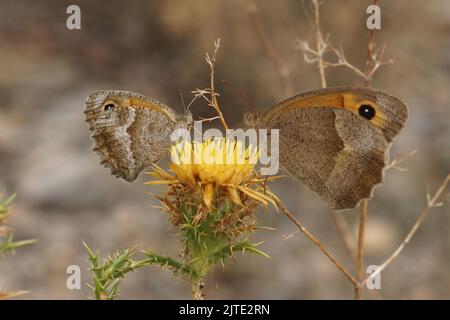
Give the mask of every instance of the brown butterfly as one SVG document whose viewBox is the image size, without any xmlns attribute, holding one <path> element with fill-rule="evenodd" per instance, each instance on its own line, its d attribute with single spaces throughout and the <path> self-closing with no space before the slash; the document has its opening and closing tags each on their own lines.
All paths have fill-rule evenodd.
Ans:
<svg viewBox="0 0 450 320">
<path fill-rule="evenodd" d="M 127 91 L 111 90 L 101 90 L 90 94 L 85 104 L 85 120 L 88 124 L 94 144 L 94 150 L 100 155 L 101 164 L 109 168 L 112 174 L 129 182 L 134 181 L 141 171 L 162 158 L 170 148 L 170 136 L 175 128 L 189 128 L 193 120 L 190 112 L 183 115 L 176 114 L 170 107 L 158 101 L 140 94 Z"/>
<path fill-rule="evenodd" d="M 317 193 L 328 207 L 335 210 L 355 208 L 362 199 L 371 198 L 374 186 L 382 182 L 385 167 L 389 159 L 388 151 L 393 139 L 403 126 L 408 114 L 407 108 L 402 101 L 383 92 L 361 87 L 337 87 L 316 90 L 298 95 L 283 101 L 265 113 L 245 113 L 244 124 L 246 128 L 256 128 L 279 129 L 279 153 L 281 166 L 312 190 Z"/>
</svg>

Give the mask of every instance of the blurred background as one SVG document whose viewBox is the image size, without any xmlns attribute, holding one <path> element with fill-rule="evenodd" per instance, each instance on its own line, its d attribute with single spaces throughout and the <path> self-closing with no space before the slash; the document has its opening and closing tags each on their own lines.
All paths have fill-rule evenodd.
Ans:
<svg viewBox="0 0 450 320">
<path fill-rule="evenodd" d="M 213 51 L 213 41 L 220 37 L 222 41 L 217 64 L 217 85 L 224 114 L 230 124 L 239 124 L 245 106 L 240 98 L 219 80 L 226 80 L 241 91 L 255 108 L 265 110 L 287 97 L 283 87 L 253 23 L 244 0 L 213 1 L 49 1 L 0 0 L 0 192 L 18 194 L 8 224 L 16 229 L 15 239 L 37 238 L 39 242 L 0 259 L 0 288 L 11 290 L 31 290 L 20 299 L 86 299 L 90 293 L 85 283 L 91 281 L 82 240 L 105 255 L 132 245 L 177 257 L 181 248 L 166 216 L 151 206 L 158 204 L 146 192 L 162 192 L 162 188 L 143 186 L 147 176 L 141 176 L 133 185 L 114 178 L 91 150 L 92 144 L 83 115 L 85 97 L 94 89 L 130 89 L 158 99 L 181 112 L 183 108 L 179 95 L 181 89 L 187 102 L 192 98 L 191 90 L 209 87 L 209 71 L 204 59 L 205 51 Z M 433 192 L 449 172 L 450 146 L 450 1 L 385 0 L 381 2 L 382 28 L 377 37 L 378 43 L 387 45 L 386 58 L 395 58 L 395 63 L 381 68 L 371 85 L 401 98 L 409 105 L 410 117 L 391 149 L 391 157 L 404 156 L 416 149 L 416 154 L 402 164 L 408 171 L 389 170 L 384 185 L 377 188 L 369 207 L 366 254 L 366 264 L 380 264 L 400 243 L 426 203 L 427 185 Z M 249 299 L 347 299 L 353 297 L 353 288 L 329 260 L 284 217 L 272 209 L 259 212 L 260 223 L 277 231 L 258 231 L 253 240 L 265 242 L 260 247 L 273 258 L 239 255 L 223 269 L 218 268 L 207 281 L 208 298 Z M 402 299 L 429 298 L 450 299 L 450 214 L 448 206 L 433 210 L 402 254 L 382 275 L 382 289 L 375 295 L 365 292 L 367 298 Z M 258 19 L 289 74 L 289 80 L 295 94 L 320 87 L 316 66 L 306 64 L 296 46 L 297 39 L 313 41 L 310 1 L 291 0 L 269 1 L 258 1 Z M 329 212 L 316 195 L 294 180 L 287 178 L 272 184 L 273 189 L 302 222 L 352 271 L 354 266 Z M 349 61 L 363 68 L 367 50 L 366 9 L 370 1 L 333 0 L 321 2 L 322 31 L 329 34 L 334 45 L 342 44 Z M 121 298 L 126 299 L 190 299 L 189 285 L 154 266 L 130 274 L 121 286 Z M 360 85 L 362 81 L 346 68 L 326 69 L 329 85 Z M 66 285 L 66 267 L 74 263 L 82 268 L 82 290 L 67 290 Z M 80 5 L 82 30 L 66 29 L 66 7 L 71 4 Z M 206 105 L 200 101 L 191 107 L 195 117 L 213 115 Z M 342 212 L 356 236 L 357 210 Z"/>
</svg>

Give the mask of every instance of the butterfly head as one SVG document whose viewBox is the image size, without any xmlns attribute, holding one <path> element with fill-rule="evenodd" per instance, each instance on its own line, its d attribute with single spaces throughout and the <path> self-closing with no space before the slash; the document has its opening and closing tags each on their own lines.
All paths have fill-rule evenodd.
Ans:
<svg viewBox="0 0 450 320">
<path fill-rule="evenodd" d="M 118 107 L 120 102 L 118 99 L 113 97 L 109 91 L 97 91 L 90 94 L 87 99 L 84 112 L 86 120 L 88 120 L 92 125 L 92 129 L 94 129 L 94 125 L 98 129 L 110 126 L 117 125 L 116 121 L 119 119 L 120 108 Z"/>
<path fill-rule="evenodd" d="M 261 118 L 263 114 L 262 112 L 255 112 L 245 111 L 243 118 L 243 121 L 245 128 L 257 128 L 260 122 Z"/>
<path fill-rule="evenodd" d="M 188 111 L 184 114 L 180 115 L 177 116 L 176 127 L 179 128 L 184 128 L 190 130 L 193 124 L 193 118 L 192 114 Z"/>
</svg>

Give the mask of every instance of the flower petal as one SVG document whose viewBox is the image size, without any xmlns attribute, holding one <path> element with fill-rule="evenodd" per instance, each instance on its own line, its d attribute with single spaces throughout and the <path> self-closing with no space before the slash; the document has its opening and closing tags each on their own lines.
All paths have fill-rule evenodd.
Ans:
<svg viewBox="0 0 450 320">
<path fill-rule="evenodd" d="M 228 194 L 233 203 L 240 206 L 244 206 L 241 200 L 239 195 L 239 191 L 235 188 L 231 186 L 228 186 L 227 189 Z"/>
<path fill-rule="evenodd" d="M 212 209 L 211 208 L 214 196 L 214 189 L 213 184 L 209 183 L 205 185 L 203 191 L 203 199 L 208 209 Z"/>
</svg>

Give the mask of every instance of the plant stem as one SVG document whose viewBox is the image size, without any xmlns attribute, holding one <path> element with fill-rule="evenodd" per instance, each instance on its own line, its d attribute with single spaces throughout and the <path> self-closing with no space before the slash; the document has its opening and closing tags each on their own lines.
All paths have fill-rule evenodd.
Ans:
<svg viewBox="0 0 450 320">
<path fill-rule="evenodd" d="M 394 252 L 380 265 L 376 271 L 359 283 L 359 287 L 364 286 L 367 282 L 369 278 L 375 277 L 383 271 L 390 264 L 396 259 L 415 234 L 425 218 L 431 210 L 431 209 L 442 205 L 444 203 L 438 203 L 439 199 L 450 182 L 450 173 L 443 182 L 436 192 L 432 197 L 428 196 L 428 202 L 426 207 L 422 211 L 418 218 L 402 242 Z"/>
<path fill-rule="evenodd" d="M 249 15 L 251 21 L 262 43 L 268 58 L 277 74 L 286 96 L 291 96 L 294 91 L 291 82 L 289 78 L 289 73 L 288 68 L 284 65 L 279 53 L 267 35 L 259 18 L 258 12 L 258 8 L 257 3 L 253 0 L 247 0 L 247 11 Z"/>
<path fill-rule="evenodd" d="M 218 40 L 214 42 L 215 47 L 214 50 L 213 54 L 212 59 L 210 58 L 209 54 L 207 54 L 206 59 L 210 67 L 210 89 L 211 101 L 211 105 L 215 110 L 220 119 L 221 123 L 225 130 L 227 130 L 228 126 L 224 118 L 221 110 L 218 103 L 217 99 L 217 95 L 215 91 L 215 66 L 216 58 L 218 50 L 220 47 L 220 37 Z"/>
<path fill-rule="evenodd" d="M 364 87 L 368 87 L 372 78 L 374 65 L 375 65 L 374 56 L 374 52 L 376 41 L 375 37 L 376 35 L 376 29 L 370 29 L 369 32 L 369 37 L 367 49 L 367 54 L 366 67 L 364 81 Z M 373 3 L 375 5 L 379 5 L 379 0 L 374 0 Z"/>
<path fill-rule="evenodd" d="M 355 263 L 356 265 L 357 257 L 357 250 L 355 246 L 355 241 L 351 234 L 349 230 L 348 224 L 343 215 L 343 213 L 332 211 L 332 215 L 333 221 L 335 224 L 344 241 L 345 246 L 350 256 Z"/>
<path fill-rule="evenodd" d="M 313 0 L 314 12 L 315 21 L 316 35 L 316 48 L 318 55 L 317 60 L 320 77 L 322 89 L 327 87 L 327 83 L 325 75 L 325 69 L 323 57 L 323 47 L 322 49 L 323 42 L 323 38 L 320 26 L 320 5 L 318 0 Z"/>
<path fill-rule="evenodd" d="M 346 277 L 352 284 L 356 286 L 358 282 L 352 274 L 327 250 L 322 243 L 301 224 L 299 220 L 295 218 L 291 212 L 284 206 L 284 204 L 279 201 L 277 203 L 279 207 L 286 216 L 298 227 L 301 232 L 305 234 L 307 238 L 311 240 L 331 261 Z"/>
<path fill-rule="evenodd" d="M 360 211 L 359 212 L 359 221 L 358 238 L 357 257 L 356 261 L 357 269 L 356 273 L 358 281 L 360 281 L 363 279 L 364 269 L 364 255 L 365 233 L 365 229 L 367 214 L 368 200 L 363 200 L 359 207 Z M 354 289 L 355 293 L 355 300 L 361 300 L 361 288 L 357 284 Z"/>
<path fill-rule="evenodd" d="M 356 267 L 357 265 L 356 275 L 359 282 L 363 279 L 364 271 L 364 254 L 365 228 L 367 216 L 368 200 L 363 200 L 360 205 L 359 210 L 358 246 L 357 253 Z M 375 29 L 369 29 L 369 36 L 367 48 L 367 52 L 366 67 L 364 81 L 364 86 L 368 87 L 372 78 L 368 75 L 373 75 L 372 71 L 374 67 L 374 49 L 376 44 L 375 39 L 376 33 Z M 362 286 L 355 286 L 354 290 L 355 292 L 354 300 L 361 300 Z M 379 0 L 374 0 L 373 3 L 375 5 L 379 5 Z"/>
<path fill-rule="evenodd" d="M 203 279 L 200 279 L 192 285 L 192 289 L 193 299 L 196 300 L 204 300 L 205 295 L 204 290 L 204 283 Z"/>
</svg>

